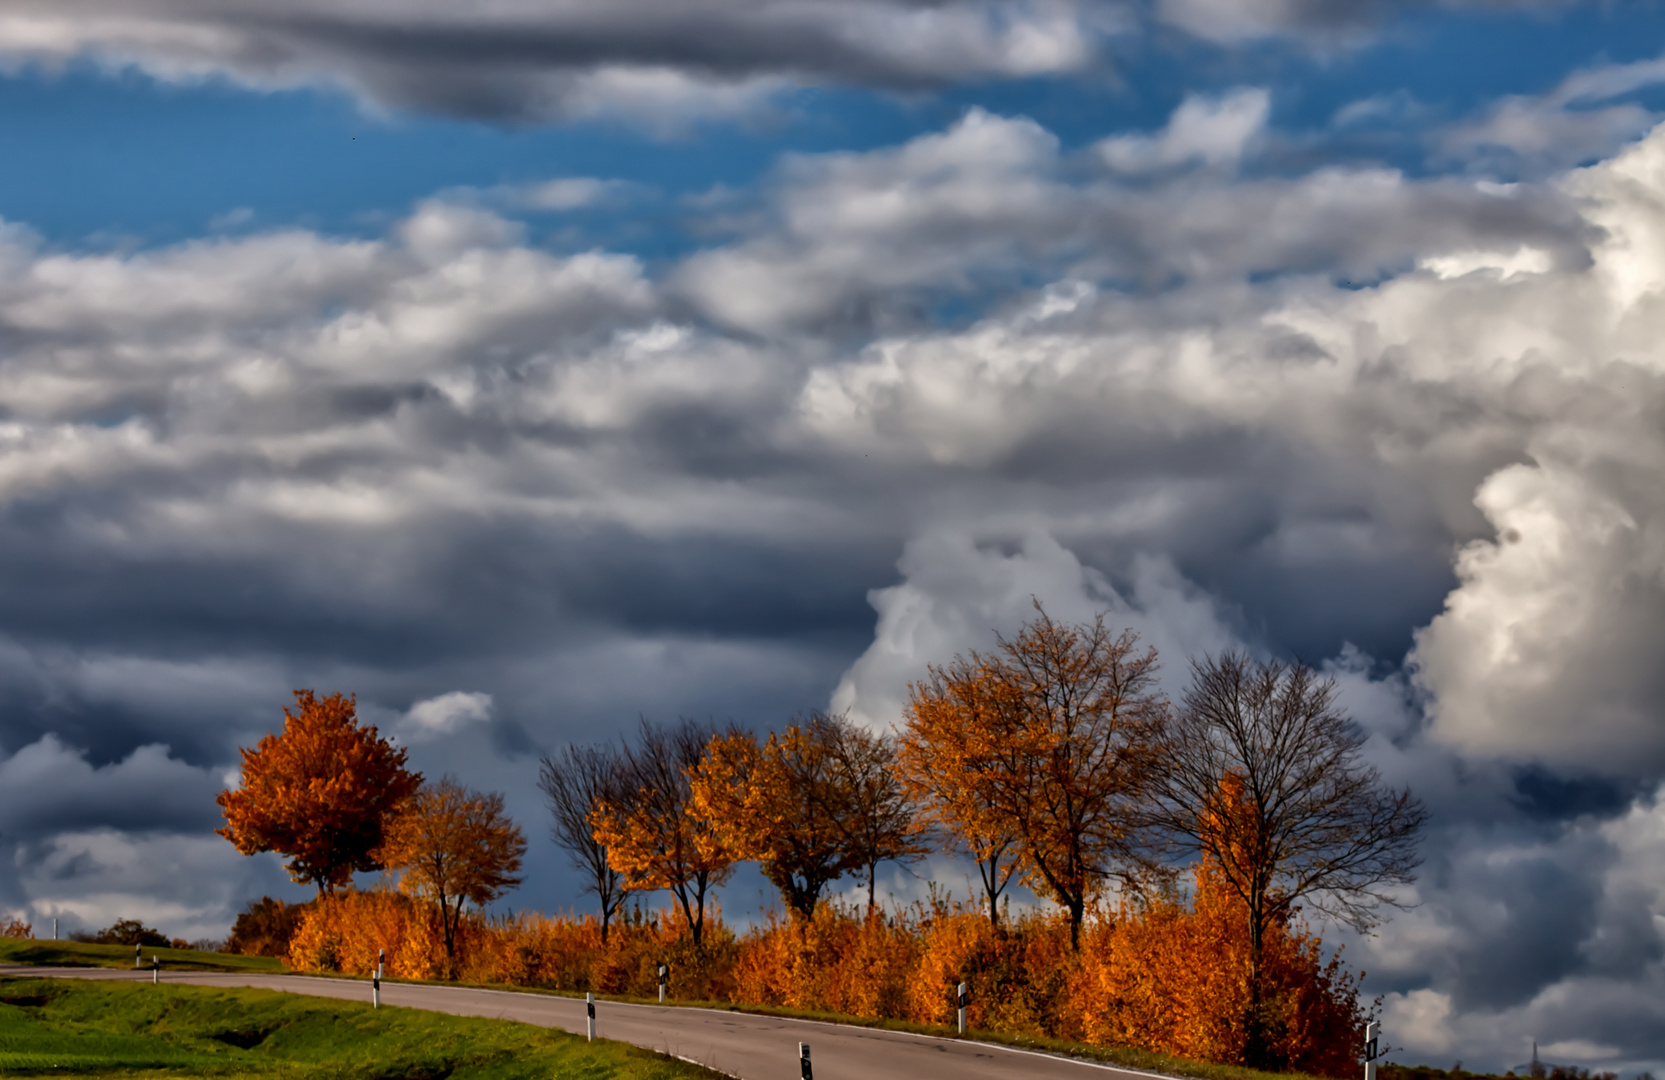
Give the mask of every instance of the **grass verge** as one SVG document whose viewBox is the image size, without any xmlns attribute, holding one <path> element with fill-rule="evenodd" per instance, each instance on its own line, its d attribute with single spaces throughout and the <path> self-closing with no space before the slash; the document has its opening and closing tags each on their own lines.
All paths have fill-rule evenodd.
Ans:
<svg viewBox="0 0 1665 1080">
<path fill-rule="evenodd" d="M 39 940 L 0 938 L 0 964 L 29 964 L 47 966 L 79 966 L 129 968 L 133 966 L 134 952 L 131 946 L 105 945 L 59 940 Z M 145 947 L 141 952 L 146 967 L 153 955 L 159 958 L 165 970 L 180 970 L 268 973 L 280 973 L 286 970 L 277 958 L 166 948 Z"/>
<path fill-rule="evenodd" d="M 720 1074 L 629 1045 L 599 1041 L 593 1044 L 566 1033 L 513 1022 L 299 997 L 267 991 L 107 982 L 15 978 L 0 980 L 0 1075 L 71 1077 L 245 1077 L 266 1080 L 458 1080 L 715 1080 Z"/>
</svg>

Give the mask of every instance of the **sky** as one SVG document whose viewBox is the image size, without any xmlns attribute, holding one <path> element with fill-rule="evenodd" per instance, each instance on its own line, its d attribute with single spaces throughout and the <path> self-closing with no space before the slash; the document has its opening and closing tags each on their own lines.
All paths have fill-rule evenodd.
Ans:
<svg viewBox="0 0 1665 1080">
<path fill-rule="evenodd" d="M 1319 927 L 1362 970 L 1396 1060 L 1501 1070 L 1530 1058 L 1630 1074 L 1665 1061 L 1665 174 L 1665 5 L 1614 0 L 809 0 L 0 0 L 0 851 L 0 907 L 67 932 L 133 916 L 183 938 L 223 937 L 239 908 L 263 894 L 305 899 L 272 855 L 245 859 L 212 832 L 241 748 L 279 727 L 292 689 L 343 692 L 426 773 L 501 792 L 532 843 L 514 908 L 583 909 L 534 785 L 540 755 L 682 716 L 768 728 L 820 707 L 885 730 L 898 721 L 909 680 L 1022 624 L 1036 598 L 1066 621 L 1103 613 L 1159 648 L 1167 692 L 1182 693 L 1190 659 L 1234 648 L 1317 666 L 1334 678 L 1386 783 L 1411 786 L 1432 813 L 1410 906 L 1368 936 Z M 931 877 L 970 895 L 967 868 L 943 859 L 881 880 L 894 904 L 922 895 Z M 755 873 L 728 888 L 724 913 L 743 922 L 769 898 Z"/>
</svg>

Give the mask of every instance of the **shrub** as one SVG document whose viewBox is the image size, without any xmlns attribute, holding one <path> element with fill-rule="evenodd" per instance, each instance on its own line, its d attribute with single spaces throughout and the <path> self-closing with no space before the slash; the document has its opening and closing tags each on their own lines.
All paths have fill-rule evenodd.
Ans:
<svg viewBox="0 0 1665 1080">
<path fill-rule="evenodd" d="M 170 947 L 172 940 L 153 928 L 148 927 L 138 920 L 120 919 L 105 929 L 91 933 L 82 931 L 71 934 L 71 940 L 108 945 L 134 945 L 154 947 Z"/>
<path fill-rule="evenodd" d="M 249 903 L 236 919 L 229 937 L 223 945 L 223 951 L 230 953 L 279 957 L 286 956 L 302 915 L 310 904 L 287 904 L 280 900 L 267 896 Z"/>
</svg>

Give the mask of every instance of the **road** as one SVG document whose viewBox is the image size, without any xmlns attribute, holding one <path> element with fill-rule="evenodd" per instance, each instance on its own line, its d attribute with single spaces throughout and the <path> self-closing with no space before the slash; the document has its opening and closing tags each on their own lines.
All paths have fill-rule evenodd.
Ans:
<svg viewBox="0 0 1665 1080">
<path fill-rule="evenodd" d="M 699 1008 L 651 1006 L 603 1001 L 597 1003 L 598 1037 L 628 1042 L 699 1063 L 742 1080 L 797 1080 L 799 1042 L 810 1043 L 816 1080 L 1016 1080 L 1140 1080 L 1152 1074 L 988 1044 L 809 1021 Z M 581 1034 L 585 1031 L 585 1004 L 579 999 L 503 991 L 422 984 L 384 983 L 382 1004 L 519 1021 Z M 369 982 L 290 975 L 161 972 L 161 980 L 170 984 L 257 988 L 366 1002 L 372 996 Z M 150 971 L 0 965 L 0 976 L 53 977 L 151 981 Z"/>
</svg>

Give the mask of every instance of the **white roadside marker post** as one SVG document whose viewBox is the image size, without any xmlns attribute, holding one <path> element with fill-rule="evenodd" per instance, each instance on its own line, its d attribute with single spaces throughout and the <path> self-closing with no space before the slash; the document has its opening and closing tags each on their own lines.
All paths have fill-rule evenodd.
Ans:
<svg viewBox="0 0 1665 1080">
<path fill-rule="evenodd" d="M 661 1005 L 665 1002 L 667 993 L 668 973 L 668 965 L 662 961 L 658 965 L 657 969 L 658 981 L 658 998 Z"/>
<path fill-rule="evenodd" d="M 596 1020 L 595 997 L 593 993 L 586 993 L 587 1025 L 587 1037 L 592 1042 L 596 1036 Z"/>
<path fill-rule="evenodd" d="M 372 981 L 373 993 L 373 1008 L 379 1008 L 381 973 L 379 967 L 373 973 Z"/>
<path fill-rule="evenodd" d="M 159 984 L 159 968 L 160 970 L 159 958 L 153 953 L 152 962 L 153 985 Z"/>
<path fill-rule="evenodd" d="M 1376 1060 L 1379 1055 L 1379 1023 L 1371 1020 L 1366 1026 L 1366 1041 L 1364 1051 L 1365 1064 L 1364 1071 L 1364 1080 L 1376 1080 L 1377 1070 Z"/>
<path fill-rule="evenodd" d="M 800 1080 L 813 1080 L 810 1050 L 809 1044 L 801 1042 L 799 1046 L 800 1064 Z"/>
<path fill-rule="evenodd" d="M 142 959 L 141 955 L 142 949 L 142 944 L 136 942 L 135 947 L 135 970 L 142 968 Z"/>
<path fill-rule="evenodd" d="M 377 973 L 378 977 L 383 977 L 385 970 L 385 949 L 378 949 L 378 956 Z"/>
<path fill-rule="evenodd" d="M 958 1032 L 962 1037 L 966 1031 L 966 1016 L 969 999 L 969 988 L 967 983 L 963 981 L 958 984 L 957 993 L 957 1022 Z"/>
</svg>

